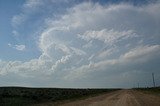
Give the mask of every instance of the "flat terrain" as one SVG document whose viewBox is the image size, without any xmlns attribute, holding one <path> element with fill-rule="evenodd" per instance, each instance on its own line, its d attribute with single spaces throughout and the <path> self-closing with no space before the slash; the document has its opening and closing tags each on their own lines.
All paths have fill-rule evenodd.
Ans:
<svg viewBox="0 0 160 106">
<path fill-rule="evenodd" d="M 83 100 L 79 100 L 75 101 L 62 104 L 59 105 L 62 106 L 160 106 L 160 96 L 149 94 L 144 93 L 134 90 L 120 90 L 118 91 L 117 91 L 109 93 L 104 94 L 99 96 L 93 97 Z"/>
<path fill-rule="evenodd" d="M 115 91 L 120 90 L 118 89 L 87 89 L 89 88 L 83 89 L 59 88 L 35 88 L 17 87 L 0 87 L 0 106 L 23 106 L 45 104 L 52 103 L 52 105 L 58 102 L 63 103 L 61 102 L 82 99 L 92 97 L 98 95 Z"/>
<path fill-rule="evenodd" d="M 152 88 L 142 88 L 126 90 L 114 89 L 75 89 L 55 88 L 34 88 L 14 87 L 0 87 L 0 106 L 160 106 L 160 87 Z"/>
</svg>

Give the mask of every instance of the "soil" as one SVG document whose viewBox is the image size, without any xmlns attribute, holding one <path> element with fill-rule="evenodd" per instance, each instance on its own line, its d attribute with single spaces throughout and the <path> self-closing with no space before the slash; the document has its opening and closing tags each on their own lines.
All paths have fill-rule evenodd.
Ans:
<svg viewBox="0 0 160 106">
<path fill-rule="evenodd" d="M 132 90 L 119 90 L 121 91 L 117 91 L 109 93 L 94 97 L 91 97 L 84 100 L 78 100 L 74 101 L 61 104 L 58 105 L 61 106 L 160 106 L 160 96 L 158 96 L 150 94 L 146 94 L 138 91 Z"/>
</svg>

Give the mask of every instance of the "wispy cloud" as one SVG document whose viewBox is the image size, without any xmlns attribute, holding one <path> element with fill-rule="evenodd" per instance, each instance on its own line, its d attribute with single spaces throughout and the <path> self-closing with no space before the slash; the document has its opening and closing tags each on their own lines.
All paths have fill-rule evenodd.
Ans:
<svg viewBox="0 0 160 106">
<path fill-rule="evenodd" d="M 111 30 L 103 29 L 99 31 L 88 31 L 81 35 L 78 35 L 79 37 L 85 40 L 89 41 L 93 39 L 95 39 L 103 41 L 108 44 L 113 45 L 113 43 L 115 43 L 121 40 L 127 39 L 129 38 L 136 37 L 136 33 L 135 35 L 134 31 L 131 30 L 119 32 L 120 31 L 114 31 L 113 29 Z"/>
<path fill-rule="evenodd" d="M 41 0 L 26 0 L 26 1 L 22 7 L 22 12 L 20 14 L 14 15 L 11 22 L 14 28 L 15 27 L 16 27 L 22 24 L 23 23 L 31 16 L 36 12 L 37 12 L 40 6 L 43 5 L 43 1 Z"/>
<path fill-rule="evenodd" d="M 148 63 L 149 65 L 151 61 L 156 61 L 157 56 L 160 55 L 160 45 L 155 45 L 151 46 L 145 45 L 147 46 L 143 46 L 137 47 L 126 53 L 121 55 L 118 59 L 112 59 L 108 60 L 100 61 L 99 62 L 90 64 L 84 65 L 75 69 L 69 74 L 64 78 L 68 79 L 79 78 L 81 79 L 82 75 L 84 77 L 89 77 L 87 76 L 96 71 L 97 71 L 98 74 L 101 69 L 102 73 L 104 73 L 106 69 L 107 70 L 106 73 L 118 73 L 131 72 L 135 70 L 141 70 L 142 72 L 149 71 L 151 66 L 147 66 Z M 156 66 L 158 64 L 152 64 L 154 67 L 154 65 Z M 155 70 L 159 71 L 156 69 L 155 69 Z"/>
<path fill-rule="evenodd" d="M 8 42 L 8 46 L 19 51 L 23 51 L 27 48 L 26 47 L 25 45 L 13 45 L 9 43 Z"/>
</svg>

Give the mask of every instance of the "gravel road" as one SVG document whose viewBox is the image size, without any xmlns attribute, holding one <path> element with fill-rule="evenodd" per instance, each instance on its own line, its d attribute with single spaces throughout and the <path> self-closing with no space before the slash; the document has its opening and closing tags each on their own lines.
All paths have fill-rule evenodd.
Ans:
<svg viewBox="0 0 160 106">
<path fill-rule="evenodd" d="M 145 94 L 141 92 L 132 90 L 119 90 L 121 91 L 117 91 L 110 93 L 104 94 L 99 96 L 93 97 L 83 100 L 79 100 L 75 101 L 62 104 L 59 106 L 160 106 L 160 96 L 157 96 L 149 94 Z"/>
</svg>

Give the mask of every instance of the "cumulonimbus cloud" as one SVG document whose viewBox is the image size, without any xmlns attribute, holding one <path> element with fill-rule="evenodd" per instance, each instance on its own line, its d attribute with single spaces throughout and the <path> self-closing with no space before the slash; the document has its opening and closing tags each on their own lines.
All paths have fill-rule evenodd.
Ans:
<svg viewBox="0 0 160 106">
<path fill-rule="evenodd" d="M 70 81 L 76 83 L 73 81 L 82 81 L 85 79 L 86 83 L 90 84 L 91 81 L 95 81 L 94 85 L 97 86 L 103 86 L 104 82 L 100 84 L 96 82 L 98 80 L 107 80 L 111 83 L 113 79 L 119 75 L 123 75 L 127 72 L 130 76 L 132 72 L 139 71 L 141 74 L 146 72 L 150 73 L 149 67 L 154 67 L 154 72 L 158 73 L 159 65 L 156 63 L 160 61 L 157 57 L 160 53 L 159 38 L 160 29 L 159 31 L 160 23 L 160 13 L 159 11 L 160 7 L 160 3 L 152 4 L 148 4 L 141 6 L 136 6 L 129 4 L 122 3 L 120 4 L 101 5 L 97 3 L 85 2 L 80 4 L 76 5 L 68 10 L 61 18 L 55 20 L 54 18 L 50 17 L 46 19 L 46 23 L 47 27 L 41 34 L 38 41 L 39 47 L 42 53 L 38 59 L 31 60 L 27 62 L 21 62 L 16 64 L 8 63 L 2 63 L 6 65 L 1 65 L 2 70 L 0 74 L 7 75 L 12 71 L 23 74 L 23 70 L 25 70 L 24 74 L 30 76 L 39 77 L 39 75 L 44 75 L 45 80 L 45 75 L 50 77 L 47 78 L 49 86 L 51 81 L 58 81 L 55 85 L 66 81 Z M 107 86 L 117 86 L 116 84 Z M 11 68 L 8 64 L 12 64 L 12 67 Z M 118 80 L 124 80 L 123 76 L 122 78 Z M 147 79 L 145 76 L 143 80 Z M 81 86 L 86 86 L 82 84 Z"/>
</svg>

